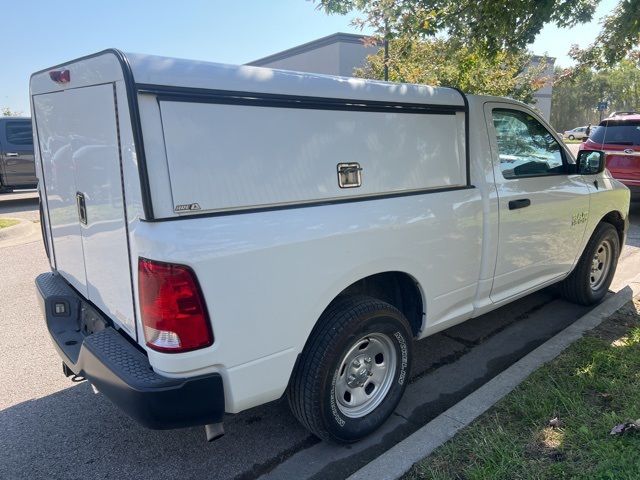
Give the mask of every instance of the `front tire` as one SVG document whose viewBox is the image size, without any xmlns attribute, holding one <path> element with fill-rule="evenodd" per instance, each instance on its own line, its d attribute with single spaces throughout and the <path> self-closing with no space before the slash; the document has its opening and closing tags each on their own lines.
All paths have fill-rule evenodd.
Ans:
<svg viewBox="0 0 640 480">
<path fill-rule="evenodd" d="M 607 292 L 614 276 L 620 252 L 620 242 L 617 231 L 610 223 L 603 223 L 598 224 L 573 272 L 561 284 L 561 292 L 564 297 L 572 302 L 584 305 L 592 305 L 601 301 Z"/>
<path fill-rule="evenodd" d="M 383 424 L 396 407 L 405 390 L 411 365 L 412 335 L 407 319 L 394 306 L 369 297 L 360 296 L 339 300 L 324 313 L 306 345 L 292 377 L 288 391 L 289 404 L 293 413 L 304 426 L 323 440 L 339 443 L 350 443 L 365 437 Z"/>
<path fill-rule="evenodd" d="M 570 135 L 568 136 L 569 140 L 575 140 L 575 136 L 574 135 Z"/>
</svg>

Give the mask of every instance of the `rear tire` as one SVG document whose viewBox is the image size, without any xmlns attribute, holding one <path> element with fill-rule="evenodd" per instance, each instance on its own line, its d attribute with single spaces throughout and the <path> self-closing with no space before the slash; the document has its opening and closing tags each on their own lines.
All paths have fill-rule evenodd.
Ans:
<svg viewBox="0 0 640 480">
<path fill-rule="evenodd" d="M 603 223 L 598 224 L 579 260 L 574 270 L 560 285 L 560 291 L 567 300 L 584 305 L 592 305 L 602 300 L 607 293 L 615 272 L 620 252 L 620 243 L 617 231 L 610 223 Z"/>
<path fill-rule="evenodd" d="M 395 409 L 405 390 L 411 366 L 412 333 L 406 318 L 393 306 L 370 297 L 358 296 L 336 301 L 322 316 L 308 341 L 292 376 L 288 390 L 289 404 L 294 415 L 306 428 L 323 440 L 339 443 L 350 443 L 361 439 L 381 426 Z"/>
</svg>

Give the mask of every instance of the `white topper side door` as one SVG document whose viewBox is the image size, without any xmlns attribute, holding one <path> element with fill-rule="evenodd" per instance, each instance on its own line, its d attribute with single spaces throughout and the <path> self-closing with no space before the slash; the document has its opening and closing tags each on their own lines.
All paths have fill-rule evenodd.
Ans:
<svg viewBox="0 0 640 480">
<path fill-rule="evenodd" d="M 487 103 L 485 107 L 485 117 L 489 133 L 493 159 L 494 173 L 499 203 L 499 243 L 491 299 L 498 302 L 565 274 L 570 271 L 579 252 L 589 211 L 589 190 L 582 176 L 568 173 L 571 160 L 563 146 L 550 132 L 547 126 L 530 110 L 513 104 Z"/>
</svg>

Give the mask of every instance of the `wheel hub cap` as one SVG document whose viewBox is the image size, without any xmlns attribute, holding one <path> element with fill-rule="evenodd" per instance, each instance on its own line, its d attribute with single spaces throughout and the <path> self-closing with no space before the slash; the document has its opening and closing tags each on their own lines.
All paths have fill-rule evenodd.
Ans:
<svg viewBox="0 0 640 480">
<path fill-rule="evenodd" d="M 346 416 L 352 418 L 360 418 L 370 413 L 382 403 L 391 387 L 398 363 L 396 351 L 392 339 L 385 334 L 375 333 L 361 338 L 349 347 L 341 360 L 335 373 L 335 387 L 334 394 L 338 409 Z"/>
<path fill-rule="evenodd" d="M 590 285 L 593 290 L 599 290 L 606 281 L 611 265 L 612 252 L 610 244 L 608 240 L 604 240 L 597 248 L 592 260 L 590 271 Z"/>
<path fill-rule="evenodd" d="M 351 388 L 363 387 L 369 377 L 373 375 L 371 367 L 372 360 L 370 356 L 365 355 L 361 355 L 352 361 L 349 369 L 349 373 L 347 377 L 347 385 Z"/>
</svg>

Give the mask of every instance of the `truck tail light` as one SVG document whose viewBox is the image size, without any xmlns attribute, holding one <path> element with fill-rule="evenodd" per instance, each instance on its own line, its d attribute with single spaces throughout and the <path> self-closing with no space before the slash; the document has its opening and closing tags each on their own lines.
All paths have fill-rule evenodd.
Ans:
<svg viewBox="0 0 640 480">
<path fill-rule="evenodd" d="M 138 266 L 138 279 L 140 307 L 146 343 L 149 348 L 163 352 L 183 352 L 211 346 L 214 340 L 205 304 L 194 272 L 188 266 L 158 262 L 140 258 Z"/>
</svg>

